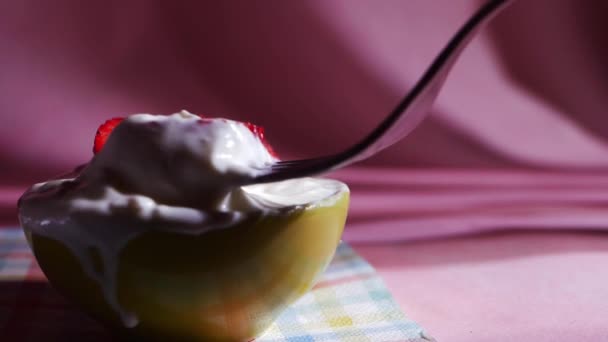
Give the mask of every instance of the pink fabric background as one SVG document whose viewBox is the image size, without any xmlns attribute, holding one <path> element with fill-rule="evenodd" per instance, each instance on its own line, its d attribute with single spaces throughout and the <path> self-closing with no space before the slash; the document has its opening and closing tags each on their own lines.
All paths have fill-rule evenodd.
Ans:
<svg viewBox="0 0 608 342">
<path fill-rule="evenodd" d="M 608 278 L 602 267 L 608 260 L 608 239 L 602 234 L 581 231 L 606 229 L 608 221 L 608 117 L 608 38 L 608 2 L 601 0 L 535 0 L 517 2 L 474 41 L 455 68 L 430 117 L 409 138 L 358 166 L 338 172 L 336 176 L 349 182 L 354 194 L 346 235 L 377 266 L 405 309 L 440 340 L 525 340 L 545 341 L 608 338 L 608 330 L 601 318 L 608 315 Z M 282 156 L 307 156 L 338 151 L 369 131 L 410 87 L 448 38 L 481 2 L 469 0 L 291 1 L 184 3 L 140 1 L 0 1 L 0 222 L 15 224 L 15 201 L 28 184 L 48 178 L 90 158 L 94 131 L 105 118 L 139 112 L 168 113 L 183 110 L 256 122 L 266 127 L 270 140 Z M 473 234 L 508 229 L 522 232 Z M 423 242 L 402 242 L 431 237 L 438 240 Z M 549 232 L 567 228 L 569 233 Z"/>
</svg>

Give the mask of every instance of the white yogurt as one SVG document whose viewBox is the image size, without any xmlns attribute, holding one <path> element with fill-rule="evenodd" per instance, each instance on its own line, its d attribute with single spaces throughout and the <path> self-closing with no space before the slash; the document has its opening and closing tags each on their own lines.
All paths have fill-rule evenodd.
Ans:
<svg viewBox="0 0 608 342">
<path fill-rule="evenodd" d="M 120 305 L 116 295 L 117 255 L 130 240 L 147 231 L 156 230 L 195 235 L 202 234 L 210 230 L 229 227 L 252 215 L 281 214 L 313 205 L 331 205 L 348 189 L 345 184 L 333 180 L 310 178 L 293 179 L 275 183 L 259 184 L 235 188 L 230 185 L 233 178 L 255 176 L 266 166 L 277 161 L 268 151 L 260 139 L 242 123 L 225 119 L 202 119 L 195 115 L 184 111 L 168 116 L 141 114 L 130 116 L 115 128 L 103 148 L 76 177 L 51 181 L 34 185 L 20 198 L 19 215 L 23 229 L 63 242 L 80 261 L 87 275 L 101 286 L 106 301 L 121 318 L 126 328 L 138 325 L 137 316 Z M 96 269 L 90 250 L 95 250 L 103 262 L 103 271 Z"/>
</svg>

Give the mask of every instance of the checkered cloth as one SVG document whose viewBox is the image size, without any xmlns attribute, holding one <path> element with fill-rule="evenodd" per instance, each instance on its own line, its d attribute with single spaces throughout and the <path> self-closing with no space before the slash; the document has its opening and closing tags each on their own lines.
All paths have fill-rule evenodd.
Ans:
<svg viewBox="0 0 608 342">
<path fill-rule="evenodd" d="M 301 342 L 330 341 L 367 341 L 371 342 L 396 341 L 432 341 L 416 323 L 405 318 L 374 269 L 343 242 L 339 248 L 333 261 L 314 289 L 285 311 L 258 341 L 270 342 L 278 341 Z M 112 336 L 97 323 L 83 314 L 57 294 L 48 284 L 31 253 L 20 229 L 0 229 L 0 341 L 113 341 Z"/>
</svg>

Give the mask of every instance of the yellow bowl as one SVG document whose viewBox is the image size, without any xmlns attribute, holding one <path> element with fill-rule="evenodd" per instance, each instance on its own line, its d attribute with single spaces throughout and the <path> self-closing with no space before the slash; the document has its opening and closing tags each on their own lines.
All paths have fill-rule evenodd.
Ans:
<svg viewBox="0 0 608 342">
<path fill-rule="evenodd" d="M 132 329 L 125 328 L 118 315 L 107 302 L 98 283 L 87 276 L 81 263 L 61 241 L 39 234 L 22 219 L 22 225 L 37 260 L 53 287 L 94 316 L 116 330 L 134 337 L 163 341 L 248 341 L 260 335 L 286 307 L 308 291 L 329 263 L 340 240 L 346 218 L 349 199 L 348 191 L 343 191 L 332 204 L 314 205 L 288 215 L 272 216 L 249 220 L 232 227 L 216 230 L 197 236 L 155 231 L 145 232 L 127 243 L 117 257 L 117 297 L 121 307 L 135 314 L 139 323 Z M 103 273 L 103 265 L 95 250 L 91 250 L 91 258 L 100 260 L 96 265 Z"/>
</svg>

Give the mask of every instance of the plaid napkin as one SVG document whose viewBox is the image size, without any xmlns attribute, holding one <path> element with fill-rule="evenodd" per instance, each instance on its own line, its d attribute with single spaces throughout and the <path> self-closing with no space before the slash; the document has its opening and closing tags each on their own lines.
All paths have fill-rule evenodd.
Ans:
<svg viewBox="0 0 608 342">
<path fill-rule="evenodd" d="M 258 341 L 268 342 L 275 341 L 301 342 L 330 341 L 382 342 L 395 341 L 432 341 L 416 323 L 407 319 L 400 310 L 374 269 L 343 242 L 338 249 L 333 261 L 314 289 L 285 311 Z M 18 341 L 111 341 L 112 337 L 96 322 L 84 315 L 61 297 L 49 286 L 32 255 L 20 229 L 0 229 L 0 340 L 9 342 Z"/>
</svg>

